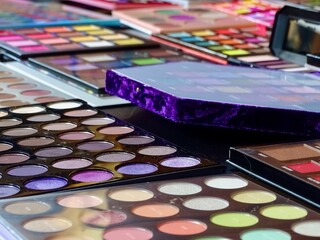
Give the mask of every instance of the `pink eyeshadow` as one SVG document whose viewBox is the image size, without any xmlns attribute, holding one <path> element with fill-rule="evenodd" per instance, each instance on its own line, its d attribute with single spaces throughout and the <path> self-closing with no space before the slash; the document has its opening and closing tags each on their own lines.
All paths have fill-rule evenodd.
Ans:
<svg viewBox="0 0 320 240">
<path fill-rule="evenodd" d="M 40 40 L 41 43 L 46 44 L 59 44 L 66 43 L 70 42 L 66 39 L 62 38 L 53 38 L 49 39 L 46 39 Z"/>
<path fill-rule="evenodd" d="M 293 164 L 287 165 L 289 168 L 301 173 L 309 173 L 316 172 L 320 171 L 320 164 L 312 161 L 308 162 Z"/>
<path fill-rule="evenodd" d="M 320 181 L 320 176 L 315 176 L 317 177 L 314 177 L 312 178 L 318 181 Z"/>
<path fill-rule="evenodd" d="M 63 44 L 53 45 L 52 47 L 59 50 L 64 50 L 73 49 L 84 48 L 80 45 L 75 43 L 72 43 L 68 44 Z"/>
<path fill-rule="evenodd" d="M 34 89 L 32 90 L 28 90 L 21 92 L 22 95 L 27 96 L 42 96 L 47 95 L 52 93 L 48 90 L 44 90 L 38 89 L 40 90 Z"/>
<path fill-rule="evenodd" d="M 41 45 L 36 45 L 38 46 L 34 46 L 20 47 L 19 49 L 25 52 L 41 51 L 45 51 L 50 49 L 49 48 L 45 46 Z"/>
<path fill-rule="evenodd" d="M 55 37 L 51 34 L 47 33 L 39 33 L 37 34 L 30 34 L 26 35 L 30 38 L 35 39 L 45 39 Z"/>
<path fill-rule="evenodd" d="M 22 36 L 16 35 L 10 35 L 8 36 L 0 36 L 0 41 L 10 41 L 23 40 Z"/>
<path fill-rule="evenodd" d="M 9 45 L 16 47 L 31 46 L 38 45 L 38 43 L 32 40 L 23 40 L 21 41 L 11 41 L 5 42 Z"/>
</svg>

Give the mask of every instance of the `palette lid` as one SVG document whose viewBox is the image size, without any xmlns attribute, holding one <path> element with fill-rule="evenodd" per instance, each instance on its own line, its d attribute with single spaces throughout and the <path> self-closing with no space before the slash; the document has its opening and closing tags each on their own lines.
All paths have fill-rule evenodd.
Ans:
<svg viewBox="0 0 320 240">
<path fill-rule="evenodd" d="M 179 122 L 222 127 L 270 131 L 297 132 L 296 125 L 306 122 L 318 125 L 320 108 L 319 102 L 320 84 L 320 78 L 310 74 L 302 74 L 229 66 L 216 65 L 208 63 L 186 62 L 178 62 L 152 66 L 148 66 L 113 70 L 107 71 L 106 89 L 108 93 L 122 97 L 141 107 L 145 108 L 174 121 Z M 292 122 L 286 126 L 287 113 L 292 115 Z M 310 119 L 306 119 L 309 114 Z"/>
<path fill-rule="evenodd" d="M 306 64 L 307 61 L 306 54 L 310 53 L 315 54 L 320 53 L 320 12 L 309 9 L 297 8 L 289 6 L 284 6 L 281 10 L 277 12 L 270 42 L 270 48 L 272 53 L 278 57 L 302 65 Z"/>
</svg>

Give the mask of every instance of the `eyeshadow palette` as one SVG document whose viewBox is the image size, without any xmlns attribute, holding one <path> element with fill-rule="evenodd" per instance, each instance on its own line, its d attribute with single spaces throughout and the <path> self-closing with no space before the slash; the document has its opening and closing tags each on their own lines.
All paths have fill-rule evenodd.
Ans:
<svg viewBox="0 0 320 240">
<path fill-rule="evenodd" d="M 132 50 L 114 51 L 101 53 L 85 54 L 63 55 L 52 57 L 42 57 L 29 59 L 30 62 L 53 73 L 58 74 L 69 79 L 73 85 L 77 85 L 89 92 L 99 95 L 106 95 L 105 89 L 105 75 L 107 69 L 115 69 L 136 66 L 140 66 L 158 64 L 169 62 L 181 61 L 185 60 L 192 61 L 198 61 L 198 59 L 189 55 L 183 54 L 177 51 L 171 50 L 167 48 L 151 48 L 149 49 L 140 49 Z"/>
<path fill-rule="evenodd" d="M 114 70 L 108 70 L 106 78 L 106 91 L 112 95 L 116 95 L 171 120 L 184 123 L 249 130 L 315 136 L 319 135 L 320 99 L 320 79 L 317 75 L 292 73 L 240 67 L 217 65 L 208 63 L 190 62 L 165 63 L 157 66 L 146 66 Z"/>
<path fill-rule="evenodd" d="M 169 33 L 159 34 L 154 37 L 155 41 L 158 38 L 184 46 L 191 48 L 204 54 L 212 55 L 221 59 L 225 59 L 231 63 L 233 62 L 237 63 L 240 62 L 237 57 L 262 55 L 271 53 L 268 47 L 269 43 L 270 32 L 264 27 L 255 26 L 253 27 L 233 28 L 211 29 L 204 29 L 193 31 L 171 32 Z M 216 61 L 219 62 L 218 58 Z"/>
<path fill-rule="evenodd" d="M 249 240 L 267 240 L 271 239 L 284 240 L 310 240 L 319 239 L 320 218 L 319 213 L 306 206 L 300 204 L 239 175 L 226 175 L 206 176 L 195 178 L 151 182 L 115 187 L 45 194 L 41 196 L 28 197 L 1 201 L 1 223 L 16 239 L 53 240 L 63 239 L 76 240 L 133 240 L 165 239 L 228 240 L 234 239 Z M 4 238 L 8 240 L 8 233 Z"/>
<path fill-rule="evenodd" d="M 27 105 L 21 107 L 2 109 L 0 113 L 1 134 L 0 139 L 0 169 L 1 175 L 0 198 L 28 196 L 53 191 L 92 186 L 100 184 L 117 184 L 162 177 L 168 178 L 179 175 L 200 173 L 204 171 L 222 171 L 223 167 L 215 161 L 195 156 L 162 139 L 153 136 L 149 133 L 130 125 L 94 108 L 79 100 L 70 100 L 45 104 Z"/>
<path fill-rule="evenodd" d="M 320 198 L 319 194 L 320 186 L 320 140 L 313 140 L 311 141 L 299 142 L 278 144 L 262 146 L 251 146 L 247 147 L 231 148 L 230 153 L 230 159 L 228 162 L 249 172 L 270 180 L 279 185 L 294 192 L 298 195 L 310 200 L 320 208 Z"/>
<path fill-rule="evenodd" d="M 4 30 L 0 31 L 0 47 L 8 52 L 8 53 L 21 58 L 27 58 L 29 57 L 54 55 L 66 53 L 75 53 L 99 51 L 104 50 L 123 49 L 137 47 L 153 47 L 158 45 L 156 43 L 139 36 L 134 35 L 134 31 L 108 28 L 96 25 L 75 25 L 71 26 L 58 26 L 54 27 L 32 28 L 8 30 Z"/>
<path fill-rule="evenodd" d="M 255 24 L 251 22 L 232 15 L 215 10 L 201 7 L 185 9 L 182 7 L 164 7 L 162 8 L 155 8 L 127 10 L 117 10 L 112 12 L 113 16 L 120 18 L 121 22 L 127 25 L 140 30 L 149 34 L 154 33 L 185 31 L 189 31 L 207 28 L 241 27 L 244 26 L 252 26 Z"/>
<path fill-rule="evenodd" d="M 119 22 L 118 20 L 107 15 L 94 12 L 53 2 L 41 2 L 36 3 L 31 1 L 21 0 L 1 0 L 0 25 L 0 29 L 24 28 L 29 27 L 52 26 L 76 24 L 92 24 L 99 23 L 109 26 L 119 26 Z"/>
<path fill-rule="evenodd" d="M 279 1 L 275 1 L 253 0 L 247 0 L 243 1 L 236 1 L 226 2 L 210 3 L 205 6 L 212 7 L 220 11 L 229 13 L 230 14 L 237 15 L 249 20 L 266 26 L 272 28 L 274 21 L 276 13 L 285 3 L 279 3 Z"/>
</svg>

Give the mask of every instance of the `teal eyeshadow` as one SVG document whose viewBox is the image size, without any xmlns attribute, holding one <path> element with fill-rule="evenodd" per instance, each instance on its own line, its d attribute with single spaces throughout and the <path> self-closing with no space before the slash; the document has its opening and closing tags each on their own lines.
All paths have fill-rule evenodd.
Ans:
<svg viewBox="0 0 320 240">
<path fill-rule="evenodd" d="M 250 230 L 241 234 L 240 239 L 243 240 L 258 240 L 256 239 L 263 240 L 269 240 L 273 239 L 280 240 L 291 240 L 291 235 L 283 231 L 275 229 L 256 229 L 254 230 Z"/>
<path fill-rule="evenodd" d="M 184 37 L 186 38 L 181 38 L 182 41 L 187 42 L 192 42 L 203 41 L 204 39 L 200 37 Z"/>
<path fill-rule="evenodd" d="M 197 42 L 195 43 L 196 45 L 205 47 L 210 46 L 221 45 L 217 42 L 211 41 L 204 41 L 202 42 Z"/>
<path fill-rule="evenodd" d="M 177 38 L 189 37 L 192 36 L 192 35 L 186 32 L 176 32 L 174 33 L 170 33 L 166 34 L 170 37 Z"/>
</svg>

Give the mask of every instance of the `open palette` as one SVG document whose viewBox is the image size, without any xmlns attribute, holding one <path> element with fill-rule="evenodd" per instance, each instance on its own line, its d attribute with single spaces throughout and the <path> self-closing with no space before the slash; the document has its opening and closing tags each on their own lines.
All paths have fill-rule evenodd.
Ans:
<svg viewBox="0 0 320 240">
<path fill-rule="evenodd" d="M 226 13 L 221 12 L 217 10 L 210 10 L 210 9 L 201 7 L 185 9 L 182 7 L 163 7 L 161 8 L 155 8 L 127 10 L 117 10 L 112 12 L 113 16 L 120 18 L 121 21 L 127 25 L 140 30 L 144 32 L 151 33 L 173 32 L 180 31 L 190 31 L 199 29 L 210 28 L 238 27 L 247 26 L 253 26 L 254 23 Z"/>
<path fill-rule="evenodd" d="M 311 141 L 277 144 L 271 145 L 231 148 L 230 154 L 230 158 L 228 162 L 249 172 L 269 180 L 301 196 L 314 202 L 320 208 L 320 198 L 319 194 L 320 186 L 320 140 L 313 140 Z"/>
<path fill-rule="evenodd" d="M 105 78 L 106 70 L 111 69 L 115 69 L 136 66 L 140 66 L 158 64 L 169 62 L 182 61 L 198 61 L 197 58 L 166 48 L 152 48 L 148 49 L 141 49 L 117 51 L 110 51 L 102 53 L 63 55 L 52 57 L 47 57 L 33 58 L 29 59 L 30 62 L 52 73 L 58 74 L 62 77 L 66 78 L 70 81 L 72 85 L 78 85 L 86 91 L 98 95 L 106 95 L 105 88 Z"/>
<path fill-rule="evenodd" d="M 100 23 L 106 26 L 119 26 L 119 22 L 118 20 L 107 15 L 70 6 L 52 2 L 41 2 L 36 3 L 31 1 L 23 0 L 1 0 L 0 25 L 0 29 L 24 28 L 29 27 L 52 26 L 76 24 L 89 24 Z"/>
<path fill-rule="evenodd" d="M 107 28 L 102 26 L 94 25 L 74 25 L 72 26 L 61 26 L 37 28 L 31 28 L 7 30 L 0 31 L 0 48 L 17 57 L 24 58 L 39 56 L 47 56 L 65 53 L 75 53 L 99 51 L 104 50 L 121 49 L 137 47 L 144 47 L 157 46 L 156 43 L 135 35 L 134 31 Z"/>
<path fill-rule="evenodd" d="M 320 97 L 320 77 L 309 74 L 288 73 L 284 72 L 249 68 L 218 65 L 194 62 L 177 62 L 163 64 L 156 66 L 145 66 L 107 71 L 106 90 L 110 94 L 119 96 L 141 107 L 145 108 L 173 121 L 185 123 L 230 128 L 291 134 L 311 135 L 315 136 L 319 135 L 320 107 L 319 103 Z"/>
<path fill-rule="evenodd" d="M 1 129 L 0 146 L 0 167 L 1 175 L 0 198 L 26 196 L 59 190 L 72 189 L 78 187 L 85 187 L 100 184 L 119 184 L 151 178 L 166 177 L 188 174 L 200 173 L 203 171 L 220 171 L 224 168 L 213 160 L 198 157 L 181 149 L 166 141 L 158 138 L 146 132 L 119 120 L 94 108 L 79 100 L 70 100 L 44 104 L 29 105 L 20 107 L 3 109 L 0 112 Z"/>
<path fill-rule="evenodd" d="M 202 176 L 202 177 L 151 182 L 115 187 L 45 194 L 40 196 L 28 197 L 1 201 L 1 222 L 14 237 L 23 240 L 29 239 L 38 240 L 129 240 L 136 239 L 143 240 L 156 239 L 229 240 L 233 239 L 250 240 L 267 240 L 271 239 L 284 240 L 312 240 L 319 239 L 320 216 L 318 212 L 293 200 L 280 195 L 273 191 L 263 187 L 244 177 L 231 175 Z"/>
</svg>

